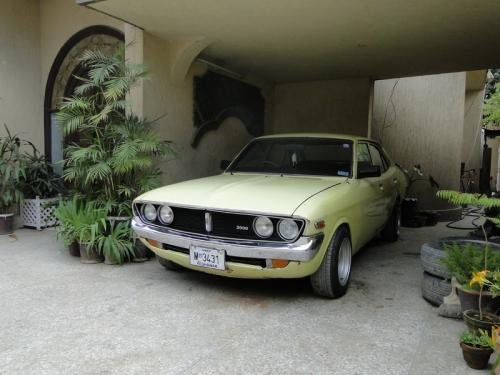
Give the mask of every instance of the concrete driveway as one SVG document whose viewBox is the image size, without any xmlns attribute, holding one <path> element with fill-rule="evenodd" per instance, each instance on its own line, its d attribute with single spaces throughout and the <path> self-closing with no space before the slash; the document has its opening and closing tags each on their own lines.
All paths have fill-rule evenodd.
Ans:
<svg viewBox="0 0 500 375">
<path fill-rule="evenodd" d="M 166 271 L 155 261 L 121 266 L 85 265 L 68 255 L 56 238 L 54 230 L 37 231 L 19 230 L 16 242 L 0 236 L 0 374 L 147 374 L 256 374 L 295 373 L 320 374 L 478 374 L 465 366 L 458 344 L 458 335 L 464 328 L 463 322 L 437 317 L 436 309 L 420 298 L 421 269 L 418 256 L 420 245 L 429 239 L 458 233 L 440 226 L 435 228 L 403 229 L 400 241 L 393 244 L 373 243 L 355 256 L 351 285 L 347 295 L 337 300 L 325 300 L 313 296 L 307 280 L 231 280 L 189 271 L 179 272 Z"/>
</svg>

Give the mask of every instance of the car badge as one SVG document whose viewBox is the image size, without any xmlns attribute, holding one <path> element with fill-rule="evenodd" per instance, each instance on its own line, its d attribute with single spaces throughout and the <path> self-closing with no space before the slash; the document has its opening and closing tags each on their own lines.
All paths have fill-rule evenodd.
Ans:
<svg viewBox="0 0 500 375">
<path fill-rule="evenodd" d="M 205 228 L 207 232 L 211 232 L 212 230 L 212 214 L 209 212 L 205 212 Z"/>
</svg>

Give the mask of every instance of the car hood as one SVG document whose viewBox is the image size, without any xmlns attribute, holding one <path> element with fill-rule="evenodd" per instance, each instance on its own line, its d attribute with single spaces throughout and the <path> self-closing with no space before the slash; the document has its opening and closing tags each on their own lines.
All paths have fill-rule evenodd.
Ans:
<svg viewBox="0 0 500 375">
<path fill-rule="evenodd" d="M 225 173 L 220 175 L 177 183 L 156 189 L 141 195 L 137 200 L 156 202 L 164 202 L 174 206 L 178 205 L 232 211 L 275 214 L 290 216 L 305 200 L 321 191 L 346 181 L 346 177 L 327 177 L 249 174 L 237 173 L 233 174 Z"/>
</svg>

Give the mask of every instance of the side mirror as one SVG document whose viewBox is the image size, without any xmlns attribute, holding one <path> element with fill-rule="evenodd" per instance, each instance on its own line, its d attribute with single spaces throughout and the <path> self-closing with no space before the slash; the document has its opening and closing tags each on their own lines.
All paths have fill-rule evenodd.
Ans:
<svg viewBox="0 0 500 375">
<path fill-rule="evenodd" d="M 231 162 L 230 160 L 221 160 L 220 165 L 220 169 L 222 170 L 226 170 L 229 166 Z"/>
<path fill-rule="evenodd" d="M 381 171 L 380 166 L 363 166 L 358 168 L 358 172 L 357 176 L 358 178 L 377 177 L 381 176 Z"/>
</svg>

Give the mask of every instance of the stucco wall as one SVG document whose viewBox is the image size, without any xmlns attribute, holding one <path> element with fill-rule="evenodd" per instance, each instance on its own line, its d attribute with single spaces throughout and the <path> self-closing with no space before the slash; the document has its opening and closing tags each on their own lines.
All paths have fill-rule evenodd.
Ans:
<svg viewBox="0 0 500 375">
<path fill-rule="evenodd" d="M 482 151 L 481 146 L 481 123 L 483 107 L 484 93 L 484 89 L 479 90 L 469 90 L 465 92 L 464 117 L 464 124 L 461 161 L 465 163 L 465 169 L 475 169 L 478 177 L 481 166 L 481 155 Z"/>
<path fill-rule="evenodd" d="M 170 183 L 220 173 L 219 168 L 220 160 L 232 158 L 251 138 L 239 120 L 232 118 L 228 119 L 215 131 L 211 131 L 204 136 L 196 149 L 192 148 L 190 144 L 195 130 L 193 123 L 193 78 L 195 74 L 203 74 L 204 68 L 198 64 L 192 65 L 184 81 L 173 84 L 170 72 L 172 61 L 172 46 L 166 41 L 144 32 L 143 41 L 144 62 L 147 66 L 151 74 L 151 78 L 144 82 L 143 101 L 144 116 L 150 119 L 161 117 L 158 121 L 157 130 L 162 137 L 173 142 L 178 156 L 169 161 L 162 163 L 162 183 Z"/>
<path fill-rule="evenodd" d="M 4 134 L 3 123 L 7 124 L 12 132 L 19 133 L 24 138 L 31 140 L 38 148 L 43 149 L 43 123 L 40 57 L 39 30 L 39 5 L 37 1 L 27 0 L 3 0 L 1 5 L 0 20 L 0 134 Z"/>
<path fill-rule="evenodd" d="M 85 7 L 77 5 L 75 1 L 71 0 L 40 0 L 40 28 L 42 88 L 45 89 L 48 74 L 57 54 L 65 42 L 73 35 L 84 28 L 95 25 L 106 25 L 117 29 L 123 31 L 125 23 Z"/>
<path fill-rule="evenodd" d="M 335 80 L 280 84 L 276 85 L 274 89 L 272 119 L 268 133 L 298 132 L 328 132 L 343 133 L 366 136 L 368 135 L 368 127 L 370 92 L 372 82 L 368 79 L 348 79 L 344 80 Z"/>
<path fill-rule="evenodd" d="M 420 164 L 426 176 L 430 174 L 444 189 L 458 189 L 460 181 L 460 163 L 462 159 L 462 148 L 464 120 L 465 72 L 455 73 L 376 81 L 374 95 L 373 138 L 380 140 L 385 148 L 395 161 L 405 168 L 410 168 L 415 164 Z M 435 191 L 431 190 L 427 182 L 419 182 L 416 186 L 421 203 L 421 207 L 425 209 L 447 207 L 444 202 L 435 198 Z"/>
</svg>

